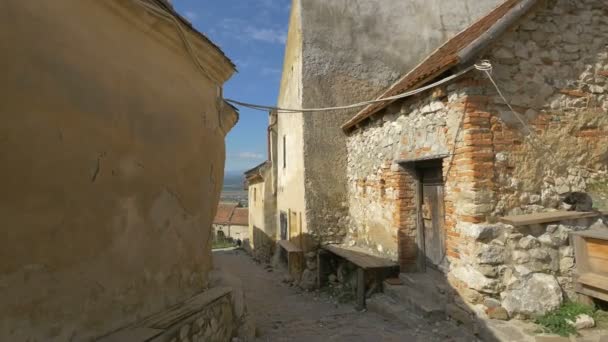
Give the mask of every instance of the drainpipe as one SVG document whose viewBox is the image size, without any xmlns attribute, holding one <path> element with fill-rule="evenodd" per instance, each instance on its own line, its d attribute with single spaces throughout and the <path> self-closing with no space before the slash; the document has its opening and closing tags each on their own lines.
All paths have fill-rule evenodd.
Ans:
<svg viewBox="0 0 608 342">
<path fill-rule="evenodd" d="M 272 110 L 269 114 L 271 118 L 271 121 L 267 129 L 267 139 L 268 157 L 271 163 L 271 170 L 272 191 L 273 195 L 276 195 L 276 184 L 274 175 L 274 171 L 273 171 L 276 166 L 276 161 L 274 160 L 273 149 L 273 144 L 271 136 L 273 129 L 278 123 L 278 114 L 276 110 Z"/>
</svg>

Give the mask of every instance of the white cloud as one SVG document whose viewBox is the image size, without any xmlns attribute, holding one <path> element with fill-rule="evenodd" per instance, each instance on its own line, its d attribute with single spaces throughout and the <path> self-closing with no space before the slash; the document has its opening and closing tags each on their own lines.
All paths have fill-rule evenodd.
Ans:
<svg viewBox="0 0 608 342">
<path fill-rule="evenodd" d="M 277 29 L 261 28 L 257 28 L 249 27 L 244 31 L 250 38 L 261 41 L 272 43 L 284 44 L 286 40 L 287 36 L 286 32 L 283 30 Z"/>
<path fill-rule="evenodd" d="M 261 69 L 261 73 L 263 76 L 278 75 L 281 73 L 281 69 L 277 68 L 275 68 L 265 67 Z"/>
<path fill-rule="evenodd" d="M 265 156 L 263 154 L 254 152 L 240 152 L 233 156 L 234 157 L 237 159 L 246 160 L 261 160 L 265 159 Z"/>
<path fill-rule="evenodd" d="M 196 21 L 197 17 L 198 19 L 198 14 L 196 12 L 192 11 L 186 11 L 184 14 L 185 17 L 191 22 Z"/>
</svg>

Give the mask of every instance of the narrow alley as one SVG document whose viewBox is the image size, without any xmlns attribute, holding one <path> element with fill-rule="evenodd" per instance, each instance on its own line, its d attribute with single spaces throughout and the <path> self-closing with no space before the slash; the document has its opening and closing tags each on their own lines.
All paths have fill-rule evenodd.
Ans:
<svg viewBox="0 0 608 342">
<path fill-rule="evenodd" d="M 373 312 L 357 312 L 352 304 L 338 304 L 326 294 L 315 292 L 306 292 L 282 282 L 283 273 L 266 265 L 257 263 L 242 250 L 223 250 L 214 252 L 213 259 L 217 268 L 240 279 L 244 285 L 246 304 L 250 314 L 255 320 L 257 341 L 264 342 L 293 341 L 311 342 L 318 341 L 332 342 L 345 341 L 351 342 L 362 341 L 476 341 L 475 337 L 471 336 L 467 330 L 450 321 L 431 322 L 413 315 L 404 320 L 410 324 L 388 321 Z"/>
</svg>

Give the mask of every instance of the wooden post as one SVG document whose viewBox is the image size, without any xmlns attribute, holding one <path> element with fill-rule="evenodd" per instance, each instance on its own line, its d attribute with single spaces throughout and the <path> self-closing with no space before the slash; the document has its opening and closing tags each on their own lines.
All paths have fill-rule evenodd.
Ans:
<svg viewBox="0 0 608 342">
<path fill-rule="evenodd" d="M 365 299 L 366 294 L 365 291 L 365 271 L 363 268 L 359 267 L 357 270 L 357 304 L 356 309 L 360 311 L 364 310 L 366 308 Z"/>
<path fill-rule="evenodd" d="M 327 283 L 328 271 L 327 262 L 327 255 L 328 253 L 324 250 L 320 249 L 317 255 L 317 288 L 321 289 Z"/>
</svg>

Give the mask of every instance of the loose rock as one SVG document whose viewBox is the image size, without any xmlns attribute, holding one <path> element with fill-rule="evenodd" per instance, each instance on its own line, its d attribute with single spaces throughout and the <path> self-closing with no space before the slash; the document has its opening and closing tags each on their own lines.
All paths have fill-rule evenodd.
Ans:
<svg viewBox="0 0 608 342">
<path fill-rule="evenodd" d="M 570 320 L 566 321 L 578 330 L 592 328 L 595 326 L 595 322 L 593 318 L 588 315 L 584 314 L 582 314 L 577 316 L 574 322 Z"/>
</svg>

